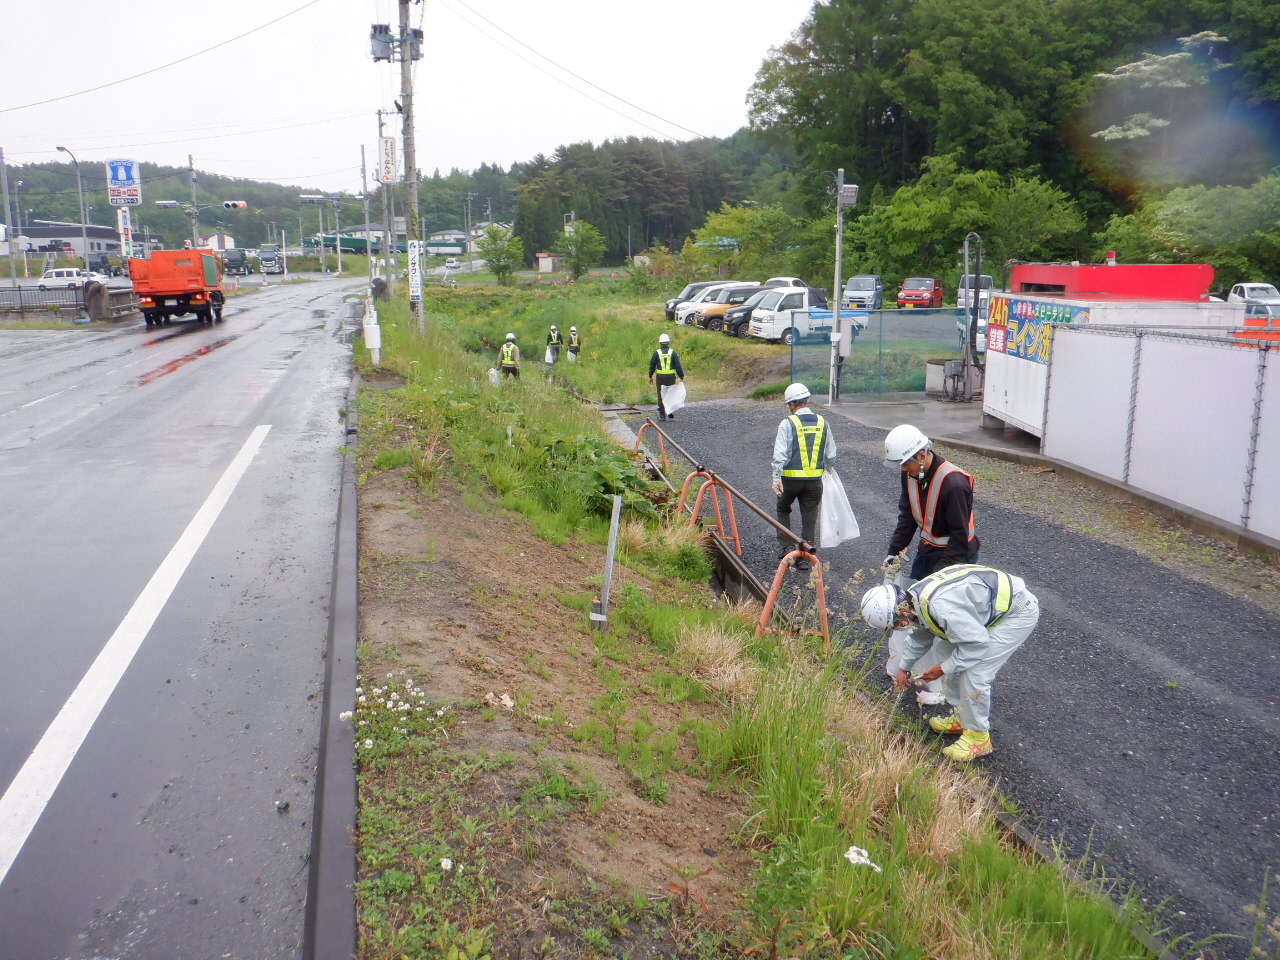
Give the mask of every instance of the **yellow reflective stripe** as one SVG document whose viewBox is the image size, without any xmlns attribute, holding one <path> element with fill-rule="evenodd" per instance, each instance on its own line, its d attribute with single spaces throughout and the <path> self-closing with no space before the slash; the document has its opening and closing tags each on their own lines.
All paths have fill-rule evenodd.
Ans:
<svg viewBox="0 0 1280 960">
<path fill-rule="evenodd" d="M 939 636 L 945 636 L 945 632 L 933 619 L 929 605 L 938 590 L 971 576 L 976 576 L 990 589 L 992 599 L 985 623 L 988 627 L 992 626 L 1010 610 L 1012 598 L 1012 582 L 1008 574 L 993 568 L 972 564 L 961 564 L 947 567 L 923 579 L 910 589 L 917 599 L 916 605 L 922 621 L 930 631 Z"/>
<path fill-rule="evenodd" d="M 672 361 L 673 348 L 668 348 L 665 353 L 660 347 L 657 351 L 659 359 L 659 373 L 669 373 L 674 372 Z"/>
<path fill-rule="evenodd" d="M 798 416 L 793 414 L 788 418 L 794 425 L 796 432 L 796 439 L 801 465 L 800 469 L 784 469 L 781 475 L 789 477 L 818 477 L 823 475 L 823 468 L 818 462 L 825 430 L 825 421 L 821 416 L 817 417 L 816 423 L 809 425 L 804 424 Z"/>
<path fill-rule="evenodd" d="M 501 349 L 502 355 L 502 365 L 514 365 L 514 351 L 515 345 L 510 343 L 504 343 Z"/>
</svg>

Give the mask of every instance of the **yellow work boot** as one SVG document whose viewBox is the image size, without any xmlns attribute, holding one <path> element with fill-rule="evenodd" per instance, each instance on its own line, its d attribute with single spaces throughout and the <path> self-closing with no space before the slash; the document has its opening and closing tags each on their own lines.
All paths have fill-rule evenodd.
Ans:
<svg viewBox="0 0 1280 960">
<path fill-rule="evenodd" d="M 963 730 L 956 742 L 942 750 L 942 754 L 950 760 L 961 763 L 968 762 L 978 757 L 990 754 L 993 748 L 990 733 L 967 730 Z"/>
<path fill-rule="evenodd" d="M 962 730 L 961 720 L 954 714 L 943 717 L 934 716 L 929 719 L 929 725 L 933 731 L 942 734 L 960 734 Z"/>
</svg>

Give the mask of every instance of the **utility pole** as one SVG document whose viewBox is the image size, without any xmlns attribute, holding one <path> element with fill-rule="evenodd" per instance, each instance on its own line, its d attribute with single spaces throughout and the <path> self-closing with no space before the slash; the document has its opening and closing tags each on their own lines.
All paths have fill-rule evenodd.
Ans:
<svg viewBox="0 0 1280 960">
<path fill-rule="evenodd" d="M 196 175 L 194 170 L 193 157 L 189 155 L 189 166 L 191 198 L 192 235 L 191 240 L 193 249 L 198 248 L 198 210 L 196 192 Z"/>
<path fill-rule="evenodd" d="M 394 295 L 395 271 L 393 264 L 398 264 L 398 251 L 396 245 L 396 236 L 393 226 L 393 212 L 391 208 L 392 193 L 389 182 L 381 182 L 381 196 L 383 227 L 383 242 L 382 246 L 383 270 L 388 297 Z M 379 140 L 383 138 L 383 111 L 377 110 Z"/>
<path fill-rule="evenodd" d="M 409 12 L 410 0 L 399 0 L 401 99 L 403 122 L 402 132 L 405 163 L 404 177 L 406 226 L 411 258 L 418 258 L 418 264 L 410 264 L 410 275 L 419 277 L 418 299 L 414 301 L 412 286 L 410 297 L 411 319 L 419 330 L 425 329 L 421 295 L 421 240 L 413 108 L 412 62 L 416 57 L 409 25 Z"/>
<path fill-rule="evenodd" d="M 468 193 L 465 198 L 466 202 L 465 206 L 464 229 L 465 236 L 464 241 L 464 249 L 466 256 L 468 274 L 471 274 L 471 252 L 472 224 L 471 203 L 478 195 L 474 193 Z"/>
<path fill-rule="evenodd" d="M 859 189 L 857 185 L 845 185 L 844 180 L 844 168 L 837 170 L 836 186 L 837 210 L 833 291 L 833 331 L 829 379 L 828 403 L 833 405 L 839 398 L 839 379 L 842 362 L 841 351 L 844 345 L 845 333 L 840 313 L 842 294 L 843 210 L 856 204 Z M 852 340 L 852 329 L 848 335 Z"/>
<path fill-rule="evenodd" d="M 4 160 L 3 148 L 0 148 L 0 192 L 3 196 L 3 214 L 8 227 L 7 233 L 12 285 L 16 288 L 16 260 L 15 247 L 18 242 L 18 235 L 21 231 L 20 228 L 15 232 L 13 219 L 10 214 L 10 205 L 8 185 L 7 167 Z"/>
<path fill-rule="evenodd" d="M 365 150 L 363 143 L 361 149 L 362 202 L 364 225 L 364 233 L 366 246 L 367 264 L 369 273 L 370 287 L 372 287 L 373 271 L 374 265 L 373 246 L 369 229 L 370 225 Z"/>
</svg>

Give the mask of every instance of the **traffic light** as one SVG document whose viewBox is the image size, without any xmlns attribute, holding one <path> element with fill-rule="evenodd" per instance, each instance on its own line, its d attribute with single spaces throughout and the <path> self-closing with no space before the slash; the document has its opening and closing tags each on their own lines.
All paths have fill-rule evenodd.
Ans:
<svg viewBox="0 0 1280 960">
<path fill-rule="evenodd" d="M 227 209 L 245 209 L 248 204 L 244 201 L 224 201 L 223 207 Z"/>
</svg>

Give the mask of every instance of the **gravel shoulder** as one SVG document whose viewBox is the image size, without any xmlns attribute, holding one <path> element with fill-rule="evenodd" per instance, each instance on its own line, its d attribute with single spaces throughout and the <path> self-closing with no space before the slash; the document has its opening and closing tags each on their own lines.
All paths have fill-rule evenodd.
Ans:
<svg viewBox="0 0 1280 960">
<path fill-rule="evenodd" d="M 1249 938 L 1264 876 L 1280 865 L 1275 796 L 1280 777 L 1280 703 L 1277 692 L 1280 627 L 1280 577 L 1267 561 L 1183 530 L 1132 505 L 1041 468 L 958 452 L 951 459 L 975 474 L 983 561 L 1023 576 L 1042 601 L 1042 624 L 1000 676 L 992 715 L 997 752 L 982 763 L 1029 826 L 1076 858 L 1094 857 L 1105 874 L 1140 887 L 1149 903 L 1164 903 L 1171 934 L 1187 942 L 1217 935 Z M 827 596 L 838 619 L 856 613 L 856 593 L 848 584 L 874 578 L 896 516 L 897 477 L 880 463 L 884 431 L 833 417 L 840 447 L 839 470 L 862 528 L 862 537 L 825 555 Z M 734 400 L 691 405 L 667 426 L 680 444 L 766 509 L 772 509 L 768 464 L 780 404 Z M 774 573 L 773 533 L 744 510 L 737 513 L 748 565 L 766 583 Z M 1247 956 L 1247 938 L 1213 943 L 1222 958 Z"/>
</svg>

